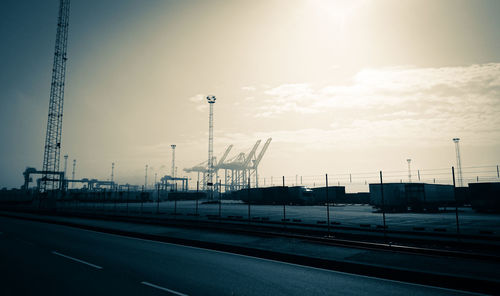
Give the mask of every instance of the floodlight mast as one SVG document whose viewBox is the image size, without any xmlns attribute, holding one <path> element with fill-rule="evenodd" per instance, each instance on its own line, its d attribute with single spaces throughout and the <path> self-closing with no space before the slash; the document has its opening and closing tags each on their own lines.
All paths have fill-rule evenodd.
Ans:
<svg viewBox="0 0 500 296">
<path fill-rule="evenodd" d="M 213 105 L 215 104 L 216 98 L 216 97 L 212 95 L 206 97 L 207 101 L 209 104 L 209 133 L 208 156 L 208 167 L 207 174 L 208 174 L 206 182 L 210 192 L 211 192 L 210 198 L 214 197 L 213 196 L 213 174 L 214 170 L 213 155 Z"/>
<path fill-rule="evenodd" d="M 174 144 L 171 145 L 172 151 L 172 164 L 171 171 L 171 175 L 174 179 L 176 177 L 175 170 L 175 151 L 176 145 Z"/>
<path fill-rule="evenodd" d="M 461 162 L 460 149 L 459 144 L 460 138 L 453 138 L 453 142 L 455 143 L 456 153 L 457 172 L 458 185 L 459 187 L 463 187 L 463 179 L 461 166 Z"/>
</svg>

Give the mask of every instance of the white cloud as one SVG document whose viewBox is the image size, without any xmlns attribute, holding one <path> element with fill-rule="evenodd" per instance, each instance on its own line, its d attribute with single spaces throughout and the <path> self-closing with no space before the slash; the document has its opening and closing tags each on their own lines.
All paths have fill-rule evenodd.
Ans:
<svg viewBox="0 0 500 296">
<path fill-rule="evenodd" d="M 256 87 L 252 86 L 245 86 L 241 88 L 243 91 L 256 91 L 257 89 Z"/>
<path fill-rule="evenodd" d="M 203 100 L 206 96 L 203 94 L 198 94 L 189 98 L 189 101 L 194 102 L 202 102 Z"/>
<path fill-rule="evenodd" d="M 203 104 L 206 97 L 206 95 L 202 94 L 198 94 L 193 96 L 188 99 L 191 102 L 196 103 L 195 109 L 200 112 L 204 112 L 208 109 L 207 104 Z"/>
<path fill-rule="evenodd" d="M 406 103 L 426 102 L 430 105 L 434 102 L 473 105 L 492 103 L 498 104 L 499 98 L 493 95 L 500 93 L 500 63 L 485 64 L 457 67 L 427 68 L 397 67 L 374 69 L 363 69 L 354 76 L 350 85 L 330 85 L 314 88 L 308 83 L 286 84 L 264 91 L 267 96 L 264 113 L 272 115 L 290 111 L 301 113 L 306 109 L 309 114 L 314 108 L 318 112 L 326 111 L 330 108 L 372 108 L 378 106 L 394 106 Z M 282 107 L 283 105 L 294 103 L 301 108 Z"/>
<path fill-rule="evenodd" d="M 493 143 L 500 134 L 500 63 L 469 65 L 471 66 L 434 68 L 396 67 L 362 70 L 353 76 L 351 84 L 344 85 L 331 85 L 315 86 L 308 83 L 286 84 L 263 91 L 264 101 L 258 109 L 254 117 L 292 122 L 297 121 L 297 114 L 301 115 L 300 120 L 309 128 L 292 132 L 274 131 L 286 138 L 311 141 L 325 145 L 330 144 L 326 139 L 344 139 L 343 145 L 354 143 L 362 145 L 364 139 L 370 139 L 371 143 L 383 145 L 384 141 L 395 144 L 412 141 L 432 142 L 453 135 L 466 135 L 478 143 Z M 319 129 L 317 124 L 320 116 L 323 124 L 328 117 L 334 131 Z"/>
</svg>

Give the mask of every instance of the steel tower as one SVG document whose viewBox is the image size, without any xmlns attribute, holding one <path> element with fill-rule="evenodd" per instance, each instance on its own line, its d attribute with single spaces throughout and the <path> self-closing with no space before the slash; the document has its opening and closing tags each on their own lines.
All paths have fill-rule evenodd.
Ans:
<svg viewBox="0 0 500 296">
<path fill-rule="evenodd" d="M 453 142 L 455 143 L 456 152 L 456 156 L 457 174 L 458 187 L 463 187 L 463 181 L 461 165 L 461 160 L 459 144 L 460 139 L 458 138 L 453 138 Z"/>
<path fill-rule="evenodd" d="M 60 0 L 55 48 L 52 75 L 47 127 L 44 153 L 42 182 L 40 188 L 41 192 L 57 189 L 63 180 L 59 180 L 55 172 L 59 172 L 63 109 L 65 78 L 67 55 L 67 42 L 68 36 L 69 14 L 70 0 Z"/>
<path fill-rule="evenodd" d="M 211 192 L 213 192 L 213 174 L 214 170 L 213 155 L 213 106 L 216 100 L 216 97 L 212 95 L 213 96 L 207 96 L 207 101 L 209 104 L 209 134 L 208 155 L 208 168 L 207 172 L 208 174 L 206 182 L 209 187 Z"/>
<path fill-rule="evenodd" d="M 111 183 L 114 183 L 114 168 L 115 164 L 116 163 L 112 162 L 111 173 Z"/>
<path fill-rule="evenodd" d="M 172 151 L 172 163 L 171 174 L 173 178 L 177 177 L 175 175 L 175 151 L 176 145 L 174 144 L 171 145 Z"/>
</svg>

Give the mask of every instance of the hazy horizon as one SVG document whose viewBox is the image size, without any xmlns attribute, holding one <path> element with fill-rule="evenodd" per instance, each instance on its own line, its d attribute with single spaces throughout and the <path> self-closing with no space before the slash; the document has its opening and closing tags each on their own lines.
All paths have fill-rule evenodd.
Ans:
<svg viewBox="0 0 500 296">
<path fill-rule="evenodd" d="M 412 158 L 412 169 L 449 168 L 455 164 L 455 148 L 452 138 L 459 136 L 463 167 L 500 165 L 500 1 L 465 1 L 453 0 L 431 1 L 362 0 L 340 1 L 214 1 L 71 1 L 61 159 L 61 171 L 64 164 L 63 155 L 69 154 L 68 169 L 71 173 L 71 160 L 77 159 L 76 178 L 108 179 L 111 173 L 111 162 L 115 162 L 115 180 L 119 183 L 144 184 L 144 165 L 151 167 L 149 176 L 171 174 L 171 144 L 176 144 L 176 162 L 178 172 L 207 160 L 208 130 L 208 106 L 205 95 L 216 95 L 214 153 L 218 158 L 229 144 L 235 144 L 230 157 L 249 150 L 256 140 L 273 139 L 259 167 L 260 177 L 375 172 L 379 170 L 406 171 L 408 158 Z M 0 14 L 1 61 L 0 82 L 1 126 L 0 187 L 20 187 L 23 182 L 22 173 L 26 167 L 42 168 L 54 45 L 59 1 L 6 1 Z"/>
</svg>

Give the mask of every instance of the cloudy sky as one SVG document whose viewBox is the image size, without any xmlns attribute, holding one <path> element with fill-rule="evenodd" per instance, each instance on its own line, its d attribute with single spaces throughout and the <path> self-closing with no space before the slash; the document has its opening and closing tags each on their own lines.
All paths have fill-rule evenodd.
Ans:
<svg viewBox="0 0 500 296">
<path fill-rule="evenodd" d="M 233 153 L 248 151 L 256 140 L 272 137 L 273 141 L 261 164 L 260 175 L 264 177 L 353 173 L 406 170 L 406 159 L 411 158 L 414 169 L 448 168 L 455 164 L 453 137 L 460 137 L 463 167 L 494 166 L 500 163 L 500 20 L 500 1 L 424 0 L 356 0 L 342 1 L 328 0 L 196 1 L 124 0 L 120 1 L 72 0 L 71 7 L 62 146 L 62 154 L 77 159 L 77 177 L 109 178 L 112 162 L 116 163 L 115 175 L 118 182 L 143 183 L 145 163 L 160 175 L 170 172 L 171 158 L 170 144 L 177 144 L 176 161 L 180 171 L 207 159 L 208 108 L 205 95 L 216 95 L 215 114 L 215 154 L 220 156 L 229 144 L 234 144 Z M 0 11 L 0 167 L 0 187 L 16 187 L 22 184 L 22 172 L 26 166 L 41 168 L 42 164 L 58 6 L 58 1 L 21 1 L 5 0 Z"/>
</svg>

